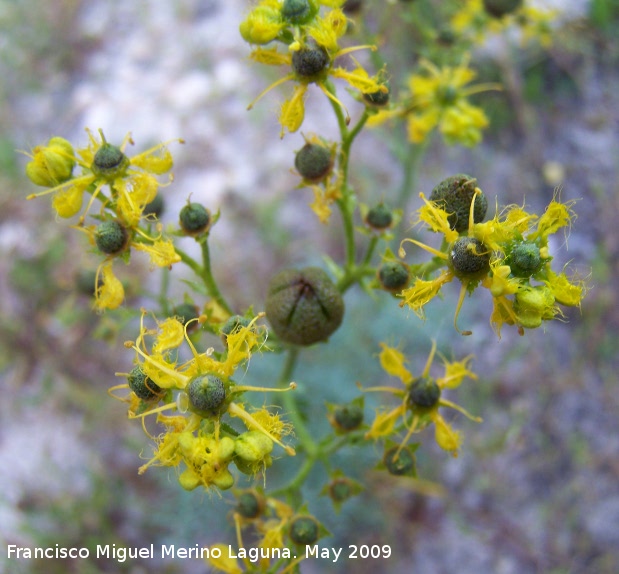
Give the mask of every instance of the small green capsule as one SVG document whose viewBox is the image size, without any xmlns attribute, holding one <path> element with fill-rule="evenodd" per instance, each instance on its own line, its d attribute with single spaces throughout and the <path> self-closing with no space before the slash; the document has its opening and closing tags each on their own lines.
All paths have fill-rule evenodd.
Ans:
<svg viewBox="0 0 619 574">
<path fill-rule="evenodd" d="M 161 193 L 157 193 L 154 199 L 145 206 L 143 210 L 143 216 L 153 216 L 159 220 L 164 211 L 165 207 L 165 203 L 163 197 Z"/>
<path fill-rule="evenodd" d="M 123 251 L 127 245 L 128 233 L 125 227 L 119 222 L 115 220 L 108 220 L 98 225 L 95 231 L 94 237 L 97 248 L 103 253 L 107 255 L 116 255 Z"/>
<path fill-rule="evenodd" d="M 401 448 L 398 446 L 393 446 L 384 453 L 383 459 L 383 463 L 391 475 L 399 476 L 410 475 L 414 475 L 416 470 L 416 460 L 414 455 L 408 448 Z"/>
<path fill-rule="evenodd" d="M 219 378 L 213 375 L 198 375 L 191 380 L 186 389 L 189 402 L 189 407 L 191 411 L 204 417 L 210 417 L 220 413 L 223 408 L 226 404 L 226 390 L 223 381 Z"/>
<path fill-rule="evenodd" d="M 227 340 L 228 336 L 239 331 L 243 327 L 248 327 L 251 322 L 249 318 L 244 317 L 240 315 L 233 315 L 223 324 L 220 330 L 220 333 L 223 344 L 227 347 Z"/>
<path fill-rule="evenodd" d="M 152 400 L 157 397 L 162 393 L 162 389 L 149 378 L 148 378 L 143 369 L 140 365 L 136 365 L 128 375 L 127 380 L 129 387 L 135 394 L 139 398 L 146 401 Z"/>
<path fill-rule="evenodd" d="M 333 154 L 331 150 L 324 146 L 316 143 L 307 142 L 296 154 L 294 164 L 296 169 L 301 176 L 309 182 L 319 182 L 329 175 L 333 167 Z"/>
<path fill-rule="evenodd" d="M 441 395 L 441 390 L 435 380 L 429 377 L 420 377 L 412 383 L 407 396 L 407 403 L 410 407 L 431 408 L 437 404 Z"/>
<path fill-rule="evenodd" d="M 365 93 L 362 94 L 362 97 L 366 104 L 373 107 L 378 107 L 378 108 L 386 106 L 390 100 L 390 90 L 388 89 L 385 91 L 379 90 L 375 92 Z"/>
<path fill-rule="evenodd" d="M 252 519 L 258 518 L 264 511 L 266 503 L 263 496 L 258 492 L 254 490 L 248 490 L 239 494 L 237 498 L 237 503 L 236 510 L 243 518 Z"/>
<path fill-rule="evenodd" d="M 211 222 L 211 216 L 209 210 L 199 203 L 189 203 L 181 209 L 179 216 L 180 224 L 183 231 L 188 235 L 194 236 L 199 235 L 207 231 Z"/>
<path fill-rule="evenodd" d="M 515 246 L 506 260 L 506 263 L 510 266 L 511 272 L 514 276 L 524 278 L 529 277 L 541 270 L 544 263 L 540 255 L 540 248 L 534 243 L 525 241 Z"/>
<path fill-rule="evenodd" d="M 315 518 L 311 516 L 303 515 L 294 517 L 290 522 L 289 529 L 289 536 L 292 542 L 299 545 L 304 545 L 313 544 L 318 540 L 320 531 L 319 524 Z"/>
<path fill-rule="evenodd" d="M 461 237 L 452 243 L 449 249 L 448 262 L 456 276 L 461 279 L 470 280 L 478 279 L 486 275 L 490 269 L 490 253 L 488 249 L 482 242 L 475 238 L 469 237 Z"/>
<path fill-rule="evenodd" d="M 310 79 L 324 71 L 328 66 L 330 61 L 328 53 L 324 48 L 318 46 L 314 48 L 302 48 L 292 53 L 292 69 L 297 75 L 305 79 Z"/>
<path fill-rule="evenodd" d="M 91 166 L 92 172 L 96 175 L 110 180 L 122 177 L 125 175 L 130 164 L 130 160 L 119 148 L 108 143 L 104 142 L 94 155 L 93 162 Z"/>
<path fill-rule="evenodd" d="M 486 196 L 480 189 L 476 196 L 476 184 L 477 180 L 466 174 L 458 174 L 447 178 L 438 184 L 431 192 L 430 200 L 437 203 L 442 209 L 448 213 L 448 221 L 451 228 L 459 232 L 467 231 L 469 224 L 471 202 L 475 196 L 475 204 L 473 209 L 474 223 L 482 222 L 486 214 L 488 205 Z M 446 93 L 444 97 L 450 97 Z"/>
<path fill-rule="evenodd" d="M 282 18 L 295 25 L 301 24 L 305 24 L 311 21 L 316 15 L 318 11 L 318 6 L 313 2 L 309 0 L 284 0 L 281 10 Z"/>
<path fill-rule="evenodd" d="M 393 222 L 393 214 L 390 208 L 382 202 L 381 202 L 370 209 L 365 216 L 365 223 L 369 226 L 379 231 L 385 230 L 391 226 Z"/>
<path fill-rule="evenodd" d="M 192 321 L 188 328 L 189 332 L 198 328 L 199 324 L 193 319 L 197 319 L 200 315 L 200 312 L 197 306 L 191 303 L 182 303 L 173 308 L 172 316 L 177 318 L 182 325 L 186 325 L 190 321 Z"/>
<path fill-rule="evenodd" d="M 486 13 L 495 18 L 501 18 L 506 15 L 512 13 L 521 7 L 523 0 L 483 0 L 483 5 Z"/>
<path fill-rule="evenodd" d="M 404 263 L 396 261 L 387 261 L 382 264 L 378 271 L 378 278 L 381 285 L 384 289 L 390 292 L 395 293 L 402 291 L 408 284 L 410 276 L 409 269 Z"/>
<path fill-rule="evenodd" d="M 363 409 L 359 405 L 353 404 L 349 404 L 336 407 L 333 412 L 333 417 L 336 424 L 339 429 L 345 431 L 351 431 L 357 429 L 362 424 L 364 417 Z"/>
</svg>

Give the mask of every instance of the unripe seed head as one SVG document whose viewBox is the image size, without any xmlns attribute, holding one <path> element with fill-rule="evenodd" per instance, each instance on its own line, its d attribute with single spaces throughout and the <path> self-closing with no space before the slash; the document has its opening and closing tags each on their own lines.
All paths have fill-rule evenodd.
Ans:
<svg viewBox="0 0 619 574">
<path fill-rule="evenodd" d="M 329 64 L 329 58 L 328 54 L 324 48 L 318 46 L 314 48 L 302 48 L 292 53 L 292 70 L 299 76 L 306 79 L 311 79 L 315 76 L 324 71 Z"/>
<path fill-rule="evenodd" d="M 495 18 L 501 18 L 506 15 L 515 11 L 522 5 L 522 0 L 483 0 L 484 8 L 489 15 Z"/>
<path fill-rule="evenodd" d="M 441 395 L 441 390 L 440 388 L 434 379 L 426 376 L 427 377 L 420 377 L 412 383 L 407 396 L 407 403 L 410 407 L 431 408 L 437 404 Z"/>
<path fill-rule="evenodd" d="M 332 171 L 333 165 L 333 154 L 331 150 L 324 146 L 316 143 L 307 142 L 296 154 L 294 163 L 296 169 L 303 178 L 310 182 L 317 182 L 323 180 Z"/>
<path fill-rule="evenodd" d="M 318 7 L 310 0 L 284 0 L 281 10 L 281 14 L 284 19 L 293 24 L 306 24 L 318 13 Z"/>
<path fill-rule="evenodd" d="M 471 237 L 461 237 L 452 243 L 449 249 L 449 257 L 448 261 L 454 273 L 458 278 L 470 280 L 478 279 L 487 274 L 490 268 L 490 253 L 488 249 L 482 242 L 475 238 Z"/>
<path fill-rule="evenodd" d="M 344 431 L 351 431 L 357 429 L 362 424 L 364 416 L 363 410 L 360 405 L 353 404 L 349 404 L 336 407 L 333 412 L 333 415 L 335 422 L 340 429 Z"/>
<path fill-rule="evenodd" d="M 129 374 L 127 378 L 127 382 L 129 387 L 135 394 L 139 398 L 146 401 L 154 399 L 161 394 L 162 389 L 150 379 L 149 379 L 140 365 L 136 365 Z"/>
<path fill-rule="evenodd" d="M 128 233 L 126 229 L 121 223 L 116 220 L 108 220 L 98 225 L 95 231 L 94 237 L 97 248 L 103 253 L 107 255 L 115 255 L 123 251 L 126 246 L 128 238 Z"/>
<path fill-rule="evenodd" d="M 248 490 L 239 494 L 237 498 L 237 503 L 236 510 L 241 516 L 247 519 L 254 519 L 260 516 L 264 510 L 265 506 L 265 502 L 264 497 L 254 490 Z"/>
<path fill-rule="evenodd" d="M 383 456 L 383 463 L 391 475 L 399 476 L 415 474 L 416 462 L 414 454 L 407 448 L 400 448 L 399 446 L 395 446 L 388 449 Z"/>
<path fill-rule="evenodd" d="M 393 215 L 392 211 L 388 206 L 381 202 L 368 211 L 365 217 L 366 224 L 377 230 L 383 230 L 389 228 L 393 221 Z"/>
<path fill-rule="evenodd" d="M 388 89 L 385 91 L 379 90 L 375 92 L 367 93 L 362 94 L 363 99 L 367 105 L 378 107 L 382 107 L 386 106 L 389 102 L 390 98 L 390 90 Z"/>
<path fill-rule="evenodd" d="M 298 270 L 286 270 L 279 273 L 270 281 L 265 308 L 267 317 L 278 337 L 288 343 L 305 346 L 326 340 L 341 324 L 344 313 L 344 302 L 342 296 L 325 271 L 314 266 Z"/>
<path fill-rule="evenodd" d="M 192 379 L 187 386 L 186 391 L 188 397 L 190 410 L 204 417 L 209 417 L 218 414 L 222 410 L 226 403 L 226 390 L 223 381 L 219 378 L 213 375 L 198 375 Z"/>
<path fill-rule="evenodd" d="M 116 146 L 104 142 L 94 155 L 93 161 L 91 169 L 95 175 L 108 179 L 113 179 L 124 176 L 130 164 L 128 157 Z"/>
<path fill-rule="evenodd" d="M 476 180 L 465 174 L 458 174 L 447 178 L 437 185 L 431 192 L 430 200 L 435 202 L 445 211 L 449 214 L 448 219 L 451 228 L 459 232 L 465 231 L 469 228 L 470 210 L 471 203 L 476 190 Z M 486 196 L 480 191 L 475 197 L 475 204 L 473 212 L 475 224 L 483 221 L 486 214 L 488 205 Z"/>
<path fill-rule="evenodd" d="M 304 515 L 295 517 L 291 521 L 289 527 L 289 536 L 293 543 L 300 545 L 314 544 L 318 540 L 320 530 L 318 522 L 311 516 Z"/>
<path fill-rule="evenodd" d="M 179 217 L 180 221 L 180 226 L 187 235 L 198 235 L 205 232 L 209 227 L 211 220 L 210 212 L 202 205 L 198 203 L 189 203 L 181 209 Z"/>
<path fill-rule="evenodd" d="M 542 267 L 544 263 L 540 255 L 540 249 L 534 242 L 522 242 L 515 246 L 512 250 L 506 262 L 510 267 L 512 274 L 517 277 L 529 277 L 539 271 Z"/>
<path fill-rule="evenodd" d="M 387 261 L 382 264 L 378 271 L 378 278 L 382 287 L 386 290 L 395 293 L 404 289 L 408 284 L 410 275 L 408 267 L 404 263 L 397 261 Z"/>
</svg>

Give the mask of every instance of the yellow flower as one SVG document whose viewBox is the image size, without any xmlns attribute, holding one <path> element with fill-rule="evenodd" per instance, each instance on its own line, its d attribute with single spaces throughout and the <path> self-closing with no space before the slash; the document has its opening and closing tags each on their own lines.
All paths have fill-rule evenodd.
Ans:
<svg viewBox="0 0 619 574">
<path fill-rule="evenodd" d="M 470 356 L 460 361 L 450 362 L 443 358 L 444 376 L 434 379 L 429 375 L 437 346 L 433 345 L 423 371 L 418 377 L 414 377 L 403 366 L 407 359 L 400 350 L 381 343 L 382 350 L 380 356 L 381 365 L 387 374 L 399 377 L 404 386 L 403 390 L 385 386 L 367 388 L 366 391 L 391 393 L 400 399 L 401 403 L 390 411 L 378 410 L 374 421 L 365 438 L 383 439 L 406 429 L 406 434 L 400 445 L 400 449 L 405 447 L 412 434 L 419 432 L 432 423 L 435 425 L 435 438 L 440 447 L 456 456 L 461 443 L 461 433 L 454 431 L 444 419 L 439 410 L 440 406 L 454 409 L 477 422 L 481 422 L 480 418 L 474 417 L 458 405 L 442 397 L 443 390 L 457 388 L 466 377 L 474 380 L 478 377 L 469 369 Z"/>
<path fill-rule="evenodd" d="M 97 197 L 116 211 L 118 216 L 131 226 L 136 225 L 144 208 L 154 197 L 160 184 L 154 176 L 169 172 L 173 165 L 172 156 L 165 144 L 161 144 L 130 158 L 124 153 L 127 145 L 133 142 L 128 134 L 119 147 L 109 144 L 100 129 L 100 140 L 89 130 L 86 130 L 89 138 L 89 145 L 77 151 L 77 156 L 72 160 L 69 149 L 62 138 L 52 138 L 46 148 L 35 150 L 34 162 L 36 169 L 31 167 L 29 175 L 33 182 L 50 187 L 46 191 L 29 195 L 27 200 L 51 193 L 54 194 L 53 206 L 59 216 L 67 218 L 76 215 L 81 209 L 83 195 L 88 192 L 91 196 L 85 211 L 87 212 Z M 81 166 L 83 174 L 72 178 L 68 166 L 72 161 Z M 110 196 L 105 196 L 101 189 L 107 185 L 110 189 Z M 62 170 L 57 165 L 66 166 L 65 172 L 59 175 Z M 42 170 L 47 170 L 48 176 L 41 176 Z"/>
<path fill-rule="evenodd" d="M 125 295 L 124 288 L 120 280 L 114 274 L 112 270 L 112 263 L 106 260 L 99 268 L 96 275 L 95 282 L 96 287 L 95 294 L 95 301 L 94 306 L 97 311 L 103 311 L 107 309 L 113 310 L 119 307 L 124 300 Z"/>
</svg>

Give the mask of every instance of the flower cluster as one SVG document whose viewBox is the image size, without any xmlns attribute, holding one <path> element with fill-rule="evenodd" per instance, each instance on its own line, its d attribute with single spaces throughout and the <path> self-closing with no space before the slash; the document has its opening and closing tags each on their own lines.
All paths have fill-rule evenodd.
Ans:
<svg viewBox="0 0 619 574">
<path fill-rule="evenodd" d="M 366 388 L 365 391 L 388 392 L 399 398 L 402 402 L 392 410 L 379 409 L 373 422 L 365 438 L 383 440 L 400 433 L 405 435 L 394 452 L 387 451 L 389 456 L 385 464 L 392 474 L 403 474 L 401 466 L 391 467 L 398 459 L 412 435 L 433 424 L 436 441 L 440 447 L 456 456 L 462 441 L 462 432 L 453 430 L 440 411 L 440 407 L 448 407 L 457 410 L 475 422 L 482 422 L 479 418 L 473 416 L 456 404 L 444 398 L 442 394 L 445 389 L 458 388 L 465 378 L 476 380 L 477 376 L 467 367 L 472 357 L 467 357 L 461 361 L 450 362 L 443 358 L 444 374 L 440 379 L 431 377 L 430 372 L 437 346 L 434 343 L 422 373 L 416 377 L 406 368 L 407 357 L 397 348 L 381 343 L 380 363 L 383 369 L 388 375 L 398 377 L 405 389 L 383 386 Z"/>
<path fill-rule="evenodd" d="M 179 482 L 184 489 L 191 490 L 199 486 L 224 490 L 233 486 L 235 479 L 228 467 L 232 462 L 240 472 L 253 476 L 273 464 L 271 453 L 276 443 L 289 455 L 296 454 L 293 448 L 282 443 L 282 438 L 292 432 L 290 425 L 281 420 L 278 414 L 263 408 L 248 412 L 240 400 L 245 391 L 274 391 L 279 390 L 238 385 L 232 378 L 237 368 L 248 361 L 252 353 L 263 345 L 266 337 L 265 330 L 255 324 L 261 315 L 248 322 L 238 321 L 235 328 L 226 333 L 222 330 L 226 348 L 218 354 L 212 347 L 202 353 L 198 352 L 186 334 L 191 321 L 184 324 L 176 317 L 171 317 L 157 324 L 155 329 L 147 329 L 144 325 L 145 314 L 143 312 L 139 337 L 136 341 L 125 344 L 136 352 L 135 366 L 130 373 L 120 374 L 127 377 L 127 383 L 112 387 L 109 393 L 129 404 L 129 417 L 142 419 L 146 434 L 156 443 L 155 452 L 149 461 L 141 467 L 140 474 L 153 465 L 178 467 L 182 462 L 186 468 L 179 474 Z M 157 422 L 165 428 L 164 432 L 154 437 L 146 428 L 144 418 L 151 415 L 157 415 Z M 193 357 L 184 363 L 179 362 L 180 348 L 185 341 L 188 345 Z M 224 420 L 225 416 L 241 419 L 246 430 L 236 430 L 231 423 Z M 113 394 L 122 389 L 129 389 L 129 395 L 122 397 Z M 181 414 L 172 415 L 162 414 L 168 411 L 176 411 Z M 146 339 L 153 339 L 152 344 L 147 346 Z M 203 316 L 192 321 L 202 321 Z"/>
<path fill-rule="evenodd" d="M 292 507 L 274 497 L 266 496 L 259 489 L 250 489 L 236 492 L 237 503 L 233 516 L 236 529 L 238 549 L 231 551 L 232 546 L 216 544 L 209 548 L 207 563 L 217 571 L 229 574 L 240 574 L 244 572 L 293 572 L 296 566 L 306 557 L 305 546 L 314 544 L 321 538 L 330 533 L 311 515 L 302 509 L 296 512 Z M 248 547 L 243 538 L 243 530 L 249 528 L 258 535 L 257 547 Z M 303 551 L 299 552 L 301 546 Z"/>
<path fill-rule="evenodd" d="M 411 75 L 408 80 L 409 96 L 404 98 L 403 102 L 386 109 L 378 111 L 369 121 L 369 125 L 378 125 L 391 118 L 406 118 L 409 140 L 413 143 L 422 143 L 437 128 L 448 145 L 459 144 L 470 147 L 477 145 L 482 140 L 481 131 L 488 126 L 488 120 L 482 109 L 470 103 L 468 97 L 476 93 L 501 88 L 498 84 L 489 83 L 469 85 L 476 75 L 474 71 L 468 67 L 468 56 L 458 67 L 448 66 L 439 67 L 427 60 L 422 60 L 420 73 Z"/>
<path fill-rule="evenodd" d="M 285 130 L 296 132 L 303 123 L 305 111 L 304 102 L 309 84 L 316 84 L 325 95 L 337 105 L 342 107 L 328 78 L 341 79 L 363 94 L 375 94 L 389 91 L 379 75 L 371 76 L 356 60 L 354 69 L 350 70 L 336 65 L 335 61 L 344 55 L 357 50 L 367 48 L 376 49 L 372 46 L 360 46 L 341 48 L 338 43 L 349 27 L 347 18 L 341 7 L 343 0 L 262 0 L 247 16 L 240 26 L 241 35 L 249 43 L 256 46 L 251 53 L 251 59 L 263 64 L 288 67 L 290 72 L 276 81 L 259 95 L 249 108 L 266 93 L 275 87 L 288 81 L 297 83 L 292 95 L 281 107 L 279 118 L 283 136 Z M 284 45 L 284 52 L 276 47 L 261 47 L 272 42 Z M 322 16 L 320 10 L 320 4 L 332 8 Z"/>
<path fill-rule="evenodd" d="M 552 258 L 549 247 L 549 237 L 570 225 L 575 215 L 571 208 L 573 202 L 562 203 L 555 198 L 549 204 L 544 214 L 538 216 L 517 205 L 509 205 L 487 222 L 482 222 L 486 210 L 480 215 L 475 213 L 475 205 L 482 201 L 483 192 L 473 184 L 477 181 L 472 178 L 453 187 L 455 192 L 465 186 L 474 187 L 474 193 L 469 199 L 470 214 L 466 221 L 467 227 L 459 232 L 452 217 L 456 207 L 444 199 L 433 201 L 420 194 L 424 204 L 418 211 L 418 222 L 424 222 L 430 230 L 441 233 L 444 238 L 442 249 L 435 249 L 414 239 L 404 239 L 402 243 L 412 243 L 433 254 L 435 267 L 442 270 L 434 279 L 416 278 L 414 284 L 401 292 L 401 306 L 406 305 L 422 318 L 424 306 L 439 293 L 443 285 L 458 277 L 462 284 L 455 322 L 466 293 L 471 293 L 479 286 L 488 289 L 493 298 L 493 309 L 490 320 L 500 338 L 502 324 L 516 325 L 521 335 L 525 328 L 538 328 L 543 322 L 563 316 L 559 305 L 578 307 L 586 293 L 586 283 L 576 276 L 568 276 L 564 270 L 557 272 L 551 266 Z M 400 246 L 400 256 L 405 257 L 405 250 Z"/>
<path fill-rule="evenodd" d="M 37 146 L 32 151 L 25 171 L 32 182 L 49 189 L 30 195 L 28 199 L 53 194 L 52 205 L 59 217 L 70 218 L 82 211 L 85 196 L 91 196 L 76 226 L 87 234 L 92 244 L 104 258 L 97 271 L 95 282 L 95 307 L 100 310 L 117 308 L 124 301 L 124 287 L 112 270 L 113 261 L 119 258 L 128 262 L 132 249 L 148 253 L 153 266 L 167 267 L 181 260 L 171 241 L 162 235 L 161 224 L 155 225 L 155 234 L 143 224 L 155 222 L 157 218 L 146 209 L 156 199 L 161 184 L 156 177 L 170 172 L 173 165 L 172 156 L 164 143 L 132 157 L 125 155 L 126 145 L 133 143 L 129 134 L 119 147 L 107 142 L 101 130 L 98 138 L 88 129 L 89 145 L 76 151 L 69 141 L 59 137 L 52 137 L 45 146 Z M 101 203 L 100 213 L 91 217 L 98 223 L 85 226 L 85 218 L 97 198 Z M 82 169 L 79 175 L 72 174 L 77 166 Z"/>
</svg>

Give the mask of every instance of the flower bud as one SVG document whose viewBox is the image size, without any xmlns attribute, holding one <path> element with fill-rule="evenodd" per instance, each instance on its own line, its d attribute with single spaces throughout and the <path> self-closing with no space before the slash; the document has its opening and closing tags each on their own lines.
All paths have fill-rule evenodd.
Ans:
<svg viewBox="0 0 619 574">
<path fill-rule="evenodd" d="M 235 452 L 238 457 L 248 462 L 258 462 L 264 459 L 273 450 L 273 442 L 268 436 L 257 430 L 248 431 L 240 435 L 235 441 Z"/>
<path fill-rule="evenodd" d="M 292 542 L 299 545 L 306 545 L 313 544 L 319 539 L 320 529 L 318 521 L 312 516 L 306 515 L 301 515 L 292 518 L 289 527 L 289 536 Z"/>
<path fill-rule="evenodd" d="M 398 446 L 394 446 L 385 451 L 383 458 L 383 463 L 390 474 L 396 476 L 415 475 L 416 471 L 416 459 L 414 454 L 407 448 L 402 448 Z"/>
<path fill-rule="evenodd" d="M 254 9 L 240 25 L 239 30 L 242 37 L 247 43 L 261 45 L 266 44 L 274 40 L 282 30 L 284 26 L 281 17 L 281 13 L 276 7 L 268 6 L 259 6 Z"/>
<path fill-rule="evenodd" d="M 397 261 L 387 261 L 382 264 L 378 271 L 378 278 L 381 285 L 384 289 L 390 292 L 395 293 L 402 291 L 408 284 L 410 275 L 408 267 L 404 263 Z"/>
<path fill-rule="evenodd" d="M 305 180 L 309 182 L 317 182 L 321 181 L 331 173 L 333 166 L 333 152 L 322 144 L 307 142 L 296 154 L 294 163 L 296 169 Z"/>
<path fill-rule="evenodd" d="M 235 482 L 234 476 L 231 473 L 227 468 L 222 468 L 212 477 L 212 482 L 215 486 L 221 490 L 227 490 L 233 487 Z"/>
<path fill-rule="evenodd" d="M 127 382 L 130 389 L 134 392 L 136 396 L 142 400 L 147 401 L 151 400 L 157 397 L 162 393 L 162 389 L 150 379 L 149 379 L 140 365 L 136 365 L 131 371 L 127 377 Z"/>
<path fill-rule="evenodd" d="M 117 255 L 125 249 L 128 241 L 128 234 L 127 230 L 121 223 L 116 220 L 108 220 L 98 225 L 94 233 L 94 237 L 97 248 L 103 253 L 107 255 Z"/>
<path fill-rule="evenodd" d="M 179 217 L 182 230 L 188 235 L 193 236 L 199 235 L 207 231 L 211 222 L 211 216 L 209 210 L 200 204 L 198 203 L 189 203 L 181 209 Z"/>
<path fill-rule="evenodd" d="M 26 175 L 34 184 L 45 187 L 54 187 L 69 180 L 71 177 L 76 162 L 72 145 L 66 139 L 59 137 L 53 137 L 48 142 L 46 146 L 38 146 L 33 149 L 33 158 L 26 166 Z"/>
<path fill-rule="evenodd" d="M 516 277 L 520 277 L 525 278 L 530 277 L 542 269 L 544 262 L 540 255 L 540 249 L 535 243 L 524 241 L 514 246 L 506 260 L 506 264 L 509 265 L 512 274 Z"/>
<path fill-rule="evenodd" d="M 513 308 L 519 322 L 523 327 L 531 329 L 537 328 L 541 326 L 543 320 L 551 320 L 555 315 L 555 298 L 550 288 L 544 285 L 523 289 L 517 292 L 515 296 Z"/>
<path fill-rule="evenodd" d="M 430 200 L 436 202 L 439 207 L 448 213 L 448 221 L 451 228 L 459 232 L 467 231 L 469 224 L 471 202 L 477 189 L 476 184 L 477 180 L 465 174 L 458 174 L 447 178 L 437 185 L 431 192 Z M 480 189 L 475 198 L 475 204 L 473 212 L 475 224 L 484 220 L 488 206 L 486 197 Z"/>
<path fill-rule="evenodd" d="M 272 278 L 269 287 L 265 307 L 267 317 L 278 337 L 288 343 L 305 346 L 326 340 L 341 324 L 344 313 L 344 302 L 340 293 L 325 271 L 314 266 L 298 270 L 291 269 L 280 272 Z"/>
<path fill-rule="evenodd" d="M 310 80 L 325 70 L 330 61 L 329 56 L 326 50 L 319 46 L 313 48 L 302 48 L 292 53 L 292 68 L 295 73 L 302 78 Z"/>
<path fill-rule="evenodd" d="M 461 237 L 452 243 L 449 249 L 448 262 L 454 273 L 459 278 L 465 280 L 474 280 L 482 277 L 487 274 L 490 268 L 490 253 L 488 249 L 482 242 L 475 238 L 471 237 Z"/>
<path fill-rule="evenodd" d="M 189 403 L 189 409 L 199 415 L 206 418 L 213 416 L 221 412 L 226 404 L 226 389 L 222 380 L 214 375 L 198 375 L 191 380 L 187 386 L 186 391 Z"/>
<path fill-rule="evenodd" d="M 486 13 L 495 18 L 501 18 L 506 15 L 515 11 L 520 8 L 522 4 L 522 0 L 483 0 L 483 5 Z"/>
<path fill-rule="evenodd" d="M 418 378 L 411 385 L 407 397 L 407 405 L 410 407 L 418 407 L 424 409 L 428 409 L 434 407 L 439 401 L 441 394 L 441 390 L 435 380 L 427 376 Z"/>
<path fill-rule="evenodd" d="M 364 219 L 366 224 L 372 228 L 379 231 L 385 230 L 391 226 L 393 222 L 393 215 L 392 210 L 382 202 L 367 211 Z"/>
<path fill-rule="evenodd" d="M 130 164 L 129 158 L 123 153 L 119 147 L 104 142 L 94 155 L 93 161 L 91 167 L 92 172 L 97 176 L 109 180 L 113 180 L 124 176 Z"/>
</svg>

